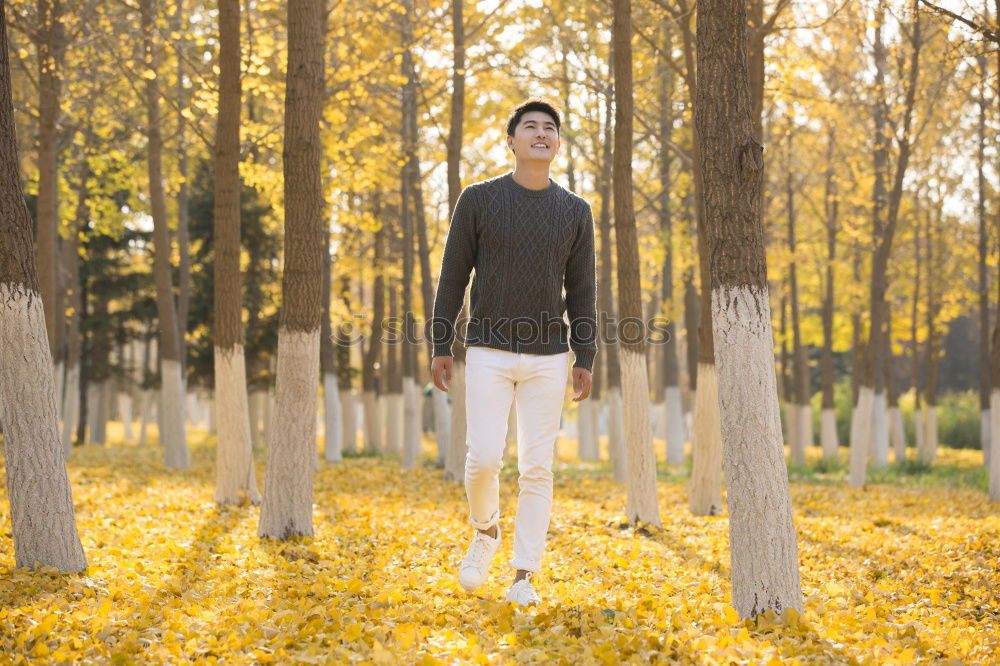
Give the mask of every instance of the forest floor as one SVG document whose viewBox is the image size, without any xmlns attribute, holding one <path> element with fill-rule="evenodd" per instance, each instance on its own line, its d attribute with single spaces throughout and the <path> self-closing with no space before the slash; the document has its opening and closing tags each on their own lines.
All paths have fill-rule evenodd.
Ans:
<svg viewBox="0 0 1000 666">
<path fill-rule="evenodd" d="M 629 527 L 623 520 L 625 487 L 609 481 L 602 468 L 573 462 L 574 441 L 560 440 L 554 506 L 543 571 L 534 579 L 543 604 L 521 611 L 503 601 L 509 582 L 517 465 L 506 463 L 501 487 L 503 540 L 488 583 L 471 595 L 458 588 L 456 570 L 471 536 L 463 487 L 444 481 L 427 456 L 418 469 L 404 472 L 392 458 L 352 457 L 337 465 L 321 463 L 315 479 L 314 538 L 280 542 L 257 538 L 258 506 L 219 509 L 213 504 L 214 440 L 202 431 L 192 433 L 192 470 L 166 471 L 157 448 L 120 444 L 76 449 L 69 464 L 79 529 L 90 567 L 82 575 L 15 569 L 5 483 L 0 491 L 0 662 L 226 663 L 642 663 L 675 661 L 705 663 L 997 663 L 1000 644 L 1000 512 L 981 490 L 981 453 L 941 449 L 939 474 L 904 466 L 876 474 L 866 490 L 852 491 L 841 482 L 843 465 L 812 464 L 791 471 L 805 612 L 740 621 L 730 605 L 728 518 L 689 515 L 684 470 L 662 470 L 659 490 L 664 528 Z M 264 455 L 258 452 L 258 480 L 263 489 Z M 111 424 L 112 442 L 121 424 Z"/>
</svg>

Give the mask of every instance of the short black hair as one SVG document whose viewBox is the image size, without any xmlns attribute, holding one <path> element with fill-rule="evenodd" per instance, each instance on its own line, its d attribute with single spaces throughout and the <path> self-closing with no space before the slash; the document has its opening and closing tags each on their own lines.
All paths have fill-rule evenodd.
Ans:
<svg viewBox="0 0 1000 666">
<path fill-rule="evenodd" d="M 536 111 L 542 112 L 551 116 L 555 123 L 558 132 L 561 126 L 560 115 L 558 108 L 554 103 L 544 98 L 538 97 L 531 97 L 523 102 L 514 109 L 508 120 L 507 127 L 507 136 L 514 136 L 516 127 L 524 115 L 529 112 Z"/>
</svg>

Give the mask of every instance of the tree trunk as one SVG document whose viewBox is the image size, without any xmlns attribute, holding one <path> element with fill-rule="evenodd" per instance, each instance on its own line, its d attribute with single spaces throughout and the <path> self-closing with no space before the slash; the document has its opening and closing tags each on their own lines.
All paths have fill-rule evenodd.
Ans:
<svg viewBox="0 0 1000 666">
<path fill-rule="evenodd" d="M 339 385 L 336 348 L 334 342 L 331 321 L 330 303 L 332 295 L 332 261 L 330 253 L 330 234 L 328 228 L 324 233 L 324 246 L 325 250 L 322 280 L 322 312 L 320 350 L 320 362 L 323 384 L 324 426 L 324 458 L 327 463 L 341 462 L 343 449 L 342 438 L 342 401 L 339 389 Z"/>
<path fill-rule="evenodd" d="M 154 270 L 156 281 L 157 312 L 159 321 L 159 351 L 161 362 L 162 383 L 159 416 L 159 434 L 164 453 L 164 465 L 171 468 L 188 468 L 190 461 L 185 431 L 184 408 L 184 383 L 182 373 L 182 360 L 178 319 L 174 302 L 170 260 L 171 252 L 162 170 L 162 145 L 159 99 L 159 78 L 145 77 L 147 124 L 147 152 L 149 187 L 154 230 Z M 157 73 L 158 62 L 155 32 L 156 0 L 140 0 L 146 70 Z"/>
<path fill-rule="evenodd" d="M 191 269 L 188 202 L 188 175 L 187 144 L 185 136 L 186 121 L 183 114 L 187 109 L 187 95 L 185 85 L 185 43 L 183 38 L 185 31 L 183 24 L 184 0 L 177 0 L 174 18 L 175 24 L 177 59 L 177 89 L 178 127 L 177 132 L 178 188 L 176 199 L 178 213 L 177 224 L 177 236 L 179 259 L 177 319 L 178 317 L 180 357 L 182 368 L 186 365 L 185 338 L 187 332 L 190 304 Z"/>
<path fill-rule="evenodd" d="M 938 440 L 938 434 L 936 404 L 937 398 L 937 386 L 940 362 L 940 336 L 937 330 L 941 304 L 937 288 L 933 280 L 928 280 L 927 290 L 927 311 L 926 316 L 927 334 L 926 351 L 927 381 L 925 393 L 924 434 L 924 448 L 919 459 L 928 464 L 933 464 L 936 459 Z M 941 213 L 940 209 L 929 216 L 926 243 L 928 274 L 933 276 L 936 272 L 935 246 L 939 238 L 939 225 Z"/>
<path fill-rule="evenodd" d="M 118 355 L 121 365 L 122 372 L 118 375 L 116 383 L 116 392 L 118 415 L 123 427 L 123 440 L 127 442 L 134 442 L 134 433 L 132 428 L 133 414 L 133 403 L 132 399 L 133 391 L 132 373 L 131 372 L 133 360 L 131 357 L 129 345 L 123 342 L 118 346 Z"/>
<path fill-rule="evenodd" d="M 7 39 L 5 3 L 0 3 L 0 211 L 0 317 L 0 350 L 19 350 L 15 353 L 0 353 L 0 421 L 3 425 L 5 466 L 16 567 L 54 566 L 62 572 L 81 571 L 86 568 L 86 560 L 76 526 L 71 489 L 62 451 L 45 314 L 33 257 L 31 221 L 21 188 Z"/>
<path fill-rule="evenodd" d="M 403 387 L 400 356 L 401 346 L 398 336 L 399 332 L 397 325 L 399 315 L 398 304 L 398 280 L 392 278 L 389 282 L 389 337 L 383 347 L 386 358 L 384 377 L 385 381 L 385 394 L 383 398 L 384 417 L 383 422 L 386 427 L 386 453 L 402 456 L 403 416 Z M 398 255 L 394 251 L 390 253 L 390 262 L 394 261 Z M 395 241 L 395 229 L 391 235 Z"/>
<path fill-rule="evenodd" d="M 105 389 L 110 377 L 110 336 L 107 327 L 109 316 L 108 301 L 96 298 L 93 309 L 96 321 L 101 323 L 93 331 L 91 336 L 92 344 L 88 356 L 92 369 L 88 376 L 87 386 L 88 396 L 87 402 L 89 411 L 87 421 L 90 444 L 103 445 L 107 444 L 106 430 L 107 410 Z"/>
<path fill-rule="evenodd" d="M 672 314 L 677 311 L 673 286 L 673 223 L 670 202 L 672 183 L 670 145 L 672 139 L 673 117 L 672 106 L 674 87 L 673 71 L 662 56 L 656 60 L 660 84 L 659 105 L 659 124 L 660 142 L 659 151 L 660 203 L 659 207 L 661 239 L 665 249 L 665 258 L 662 273 L 661 298 L 666 308 L 666 340 L 662 347 L 660 360 L 662 377 L 659 383 L 663 390 L 663 404 L 660 418 L 664 425 L 663 431 L 666 441 L 666 457 L 668 465 L 681 465 L 684 461 L 684 432 L 679 381 L 679 363 L 677 350 L 676 329 Z M 667 50 L 672 46 L 671 21 L 667 18 L 662 25 L 664 36 L 664 45 Z"/>
<path fill-rule="evenodd" d="M 698 301 L 697 383 L 694 410 L 692 440 L 692 470 L 690 488 L 689 507 L 694 515 L 718 515 L 722 509 L 721 491 L 722 479 L 722 452 L 719 409 L 713 339 L 710 279 L 710 262 L 703 195 L 703 180 L 700 138 L 697 132 L 691 132 L 692 179 L 694 187 L 699 265 L 700 293 Z M 694 12 L 688 12 L 680 23 L 686 72 L 685 81 L 691 106 L 696 106 L 697 61 L 691 22 Z"/>
<path fill-rule="evenodd" d="M 365 357 L 363 377 L 363 403 L 365 424 L 364 439 L 364 449 L 370 454 L 383 453 L 383 442 L 378 404 L 379 394 L 385 389 L 384 383 L 379 387 L 376 372 L 384 379 L 385 369 L 378 366 L 381 355 L 385 295 L 383 248 L 386 232 L 386 222 L 381 222 L 375 232 L 373 268 L 375 272 L 373 283 L 373 298 L 371 334 Z M 374 213 L 373 217 L 377 220 L 381 219 L 381 206 L 377 192 L 374 197 Z"/>
<path fill-rule="evenodd" d="M 614 0 L 612 36 L 614 48 L 615 109 L 613 175 L 619 309 L 618 336 L 621 353 L 624 425 L 628 475 L 627 516 L 630 521 L 661 526 L 657 497 L 655 453 L 653 449 L 644 335 L 637 336 L 623 323 L 630 319 L 643 321 L 637 233 L 632 198 L 632 163 L 633 113 L 631 0 Z"/>
<path fill-rule="evenodd" d="M 152 347 L 154 343 L 154 336 L 147 330 L 144 334 L 143 353 L 142 382 L 140 419 L 139 444 L 144 447 L 147 443 L 147 433 L 154 402 L 154 392 L 150 386 L 153 372 L 151 368 L 152 356 Z"/>
<path fill-rule="evenodd" d="M 288 57 L 286 80 L 283 162 L 285 217 L 285 256 L 278 340 L 278 364 L 276 377 L 274 419 L 269 441 L 265 489 L 258 536 L 285 539 L 294 536 L 313 536 L 313 471 L 316 455 L 316 410 L 319 370 L 319 344 L 322 310 L 322 281 L 325 219 L 321 172 L 322 150 L 320 133 L 324 88 L 324 23 L 326 18 L 324 0 L 288 0 Z"/>
<path fill-rule="evenodd" d="M 340 399 L 340 411 L 342 419 L 342 431 L 341 442 L 342 452 L 357 453 L 357 418 L 356 397 L 353 391 L 353 383 L 351 361 L 351 352 L 352 346 L 344 331 L 344 324 L 340 324 L 336 341 L 337 374 L 338 392 Z M 340 294 L 349 312 L 350 277 L 346 275 L 342 277 Z"/>
<path fill-rule="evenodd" d="M 712 313 L 718 370 L 729 511 L 733 605 L 741 617 L 752 617 L 770 609 L 779 614 L 787 607 L 803 610 L 797 544 L 782 444 L 775 374 L 773 370 L 773 344 L 760 199 L 763 177 L 763 148 L 753 134 L 745 45 L 745 5 L 724 0 L 698 0 L 696 129 L 703 142 L 704 207 L 712 261 L 710 278 Z"/>
<path fill-rule="evenodd" d="M 611 219 L 613 166 L 613 128 L 612 113 L 613 91 L 610 86 L 605 92 L 605 115 L 603 149 L 599 187 L 601 206 L 599 215 L 600 257 L 600 278 L 598 282 L 598 309 L 612 322 L 617 321 L 615 305 L 612 294 L 613 268 L 611 231 L 612 227 Z M 608 436 L 608 455 L 614 481 L 624 483 L 627 478 L 627 467 L 625 463 L 624 434 L 622 429 L 621 376 L 618 341 L 616 337 L 605 344 L 605 355 L 606 361 L 605 372 Z M 614 48 L 612 43 L 612 57 Z"/>
<path fill-rule="evenodd" d="M 600 371 L 596 364 L 592 368 L 592 381 L 590 398 L 576 404 L 577 458 L 582 461 L 592 461 L 599 460 L 599 438 L 597 426 L 598 403 L 599 395 L 596 390 L 597 378 Z M 577 188 L 574 150 L 575 138 L 571 125 L 571 114 L 570 116 L 572 90 L 569 66 L 569 56 L 573 48 L 571 43 L 566 38 L 566 31 L 558 27 L 562 79 L 563 133 L 572 140 L 567 142 L 567 181 L 568 189 L 575 192 Z"/>
<path fill-rule="evenodd" d="M 452 97 L 450 103 L 450 124 L 447 145 L 447 175 L 450 219 L 461 190 L 460 162 L 463 139 L 463 123 L 465 107 L 465 37 L 463 15 L 463 0 L 452 0 L 452 11 L 454 58 L 452 66 Z M 420 265 L 420 280 L 425 326 L 433 319 L 434 285 L 432 281 L 426 219 L 423 207 L 419 164 L 414 153 L 412 157 L 415 168 L 411 172 L 413 193 L 420 198 L 414 201 L 414 221 Z M 448 453 L 461 447 L 464 452 L 464 428 L 457 443 L 452 428 L 455 418 L 452 413 L 455 408 L 454 404 L 449 406 L 447 394 L 434 386 L 432 390 L 434 412 L 435 438 L 439 466 L 444 466 Z M 453 346 L 454 362 L 453 372 L 457 370 L 460 361 L 464 367 L 465 347 L 457 338 Z M 428 359 L 433 359 L 433 344 L 429 335 L 424 335 Z M 457 401 L 456 387 L 448 387 L 453 401 Z M 411 131 L 416 135 L 417 120 L 414 114 Z M 464 453 L 460 464 L 464 465 Z M 408 162 L 412 156 L 407 155 Z"/>
<path fill-rule="evenodd" d="M 217 483 L 215 500 L 219 505 L 238 504 L 244 498 L 254 504 L 260 504 L 252 452 L 242 318 L 240 260 L 241 253 L 240 220 L 239 129 L 241 112 L 240 49 L 240 0 L 219 0 L 219 99 L 215 155 L 214 240 L 215 262 L 214 293 L 214 336 L 215 392 L 218 406 Z"/>
<path fill-rule="evenodd" d="M 873 436 L 877 432 L 881 438 L 882 426 L 873 415 L 876 396 L 882 389 L 883 346 L 880 342 L 888 281 L 887 270 L 911 147 L 910 130 L 918 77 L 921 42 L 918 0 L 913 1 L 914 22 L 910 36 L 912 47 L 905 97 L 904 112 L 898 157 L 884 225 L 881 217 L 885 202 L 885 189 L 883 179 L 888 164 L 887 105 L 885 98 L 885 77 L 886 57 L 881 35 L 884 18 L 884 7 L 881 2 L 876 12 L 874 52 L 876 101 L 874 107 L 876 133 L 874 202 L 873 209 L 875 248 L 872 264 L 870 288 L 870 323 L 868 340 L 859 392 L 856 418 L 852 424 L 850 466 L 848 482 L 852 488 L 864 487 L 867 457 L 870 450 L 875 456 L 874 444 L 881 442 Z"/>
<path fill-rule="evenodd" d="M 81 328 L 82 301 L 79 258 L 79 233 L 86 226 L 89 215 L 88 201 L 89 195 L 88 183 L 90 176 L 87 146 L 82 151 L 80 180 L 77 186 L 77 203 L 74 221 L 64 245 L 62 267 L 65 272 L 66 296 L 66 304 L 69 309 L 66 338 L 66 377 L 63 394 L 63 408 L 62 441 L 64 453 L 67 460 L 72 456 L 73 434 L 78 424 L 80 411 L 80 363 L 82 347 Z"/>
<path fill-rule="evenodd" d="M 812 442 L 812 421 L 810 395 L 808 359 L 801 337 L 797 274 L 794 195 L 792 165 L 793 151 L 793 133 L 789 129 L 788 138 L 788 163 L 786 171 L 786 194 L 788 233 L 788 245 L 790 254 L 789 279 L 794 362 L 794 378 L 795 386 L 794 397 L 791 403 L 795 413 L 794 423 L 796 432 L 791 438 L 792 445 L 791 449 L 792 459 L 796 464 L 804 465 L 806 451 Z"/>
<path fill-rule="evenodd" d="M 902 417 L 898 402 L 898 393 L 894 369 L 895 358 L 892 352 L 892 329 L 891 308 L 886 307 L 886 353 L 885 376 L 887 400 L 887 414 L 890 442 L 896 462 L 903 462 L 906 458 L 906 440 Z"/>
<path fill-rule="evenodd" d="M 416 466 L 421 447 L 421 429 L 419 421 L 418 394 L 416 379 L 416 361 L 418 350 L 414 343 L 412 287 L 414 275 L 413 236 L 413 215 L 418 205 L 422 207 L 418 147 L 418 135 L 417 78 L 411 50 L 413 42 L 413 0 L 406 0 L 403 36 L 406 47 L 402 60 L 403 75 L 408 79 L 404 87 L 404 119 L 409 131 L 404 131 L 404 140 L 407 145 L 407 164 L 403 167 L 409 170 L 409 177 L 402 180 L 403 189 L 412 188 L 414 197 L 404 196 L 402 200 L 401 230 L 403 271 L 402 282 L 402 338 L 398 344 L 401 353 L 402 397 L 401 419 L 402 437 L 402 467 L 411 468 Z M 443 439 L 438 447 L 438 463 L 446 464 L 448 449 Z M 451 200 L 453 180 L 458 174 L 450 173 L 453 168 L 449 160 L 449 204 Z M 459 122 L 457 139 L 460 153 L 461 141 L 461 121 Z M 449 158 L 451 158 L 451 146 L 452 136 L 449 132 Z M 459 1 L 458 11 L 460 24 L 462 8 Z"/>
<path fill-rule="evenodd" d="M 986 61 L 981 55 L 978 59 L 984 80 L 977 100 L 979 109 L 978 118 L 977 172 L 978 196 L 977 208 L 979 228 L 978 243 L 979 338 L 979 390 L 981 421 L 981 446 L 984 457 L 984 464 L 989 470 L 989 458 L 991 449 L 990 428 L 990 395 L 991 389 L 989 335 L 990 328 L 989 315 L 989 298 L 987 278 L 987 247 L 988 231 L 986 219 L 986 189 L 984 169 L 985 159 L 986 108 L 985 89 Z"/>
<path fill-rule="evenodd" d="M 62 290 L 58 288 L 60 264 L 58 199 L 59 181 L 58 167 L 59 159 L 58 123 L 61 112 L 61 73 L 66 51 L 66 37 L 62 22 L 62 0 L 37 0 L 38 23 L 36 47 L 38 54 L 38 169 L 37 228 L 38 283 L 44 309 L 46 329 L 52 355 L 51 362 L 57 387 L 61 380 L 64 360 L 65 307 Z M 56 400 L 61 399 L 57 390 Z"/>
<path fill-rule="evenodd" d="M 913 379 L 914 401 L 914 419 L 915 445 L 918 457 L 922 456 L 925 445 L 923 411 L 921 405 L 921 375 L 920 352 L 918 333 L 918 306 L 921 293 L 921 283 L 922 255 L 920 237 L 921 239 L 921 225 L 919 212 L 915 219 L 914 240 L 915 275 L 914 290 L 911 306 L 912 375 Z"/>
<path fill-rule="evenodd" d="M 1000 442 L 1000 312 L 998 312 L 998 320 L 994 327 L 991 354 L 991 442 Z M 995 502 L 1000 502 L 1000 454 L 991 456 L 989 471 L 989 485 L 988 490 L 990 499 Z M 996 92 L 994 97 L 1000 109 L 1000 48 L 996 55 L 997 65 Z M 997 27 L 1000 31 L 1000 0 L 995 0 L 995 15 L 997 19 Z M 1000 229 L 1000 205 L 996 210 L 997 226 Z M 1000 304 L 1000 280 L 998 280 L 998 304 Z M 998 172 L 1000 172 L 1000 159 L 998 159 Z"/>
<path fill-rule="evenodd" d="M 466 389 L 466 370 L 464 342 L 456 333 L 453 349 L 454 356 L 451 382 L 448 387 L 453 399 L 450 408 L 448 428 L 450 436 L 448 453 L 446 459 L 445 478 L 463 485 L 465 481 L 465 468 L 467 449 L 466 438 L 467 432 Z M 470 293 L 467 289 L 463 305 L 463 311 L 470 312 Z M 435 393 L 447 397 L 443 391 L 434 388 Z"/>
<path fill-rule="evenodd" d="M 609 344 L 605 341 L 604 353 L 595 355 L 592 371 L 591 397 L 579 404 L 583 406 L 587 402 L 591 403 L 588 407 L 584 407 L 584 411 L 589 411 L 591 416 L 581 416 L 581 420 L 592 419 L 592 433 L 588 448 L 581 448 L 580 453 L 581 460 L 587 462 L 601 461 L 601 452 L 602 412 L 602 405 L 606 405 L 606 401 L 602 400 L 607 395 L 604 387 L 605 381 L 605 358 Z M 583 440 L 581 445 L 587 441 Z"/>
<path fill-rule="evenodd" d="M 822 401 L 821 408 L 821 443 L 824 459 L 836 460 L 839 455 L 839 444 L 835 416 L 833 357 L 834 282 L 834 268 L 836 257 L 837 230 L 839 207 L 839 189 L 834 173 L 835 127 L 831 127 L 828 132 L 827 149 L 827 168 L 825 180 L 824 213 L 827 247 L 827 261 L 824 274 L 824 292 L 822 306 L 823 345 L 821 360 Z"/>
<path fill-rule="evenodd" d="M 886 371 L 891 359 L 889 354 L 888 335 L 887 329 L 889 306 L 888 299 L 883 299 L 881 322 L 881 329 L 878 334 L 878 338 L 880 362 L 876 365 L 875 398 L 873 406 L 871 456 L 870 464 L 877 469 L 883 469 L 888 466 L 890 432 L 887 399 Z"/>
</svg>

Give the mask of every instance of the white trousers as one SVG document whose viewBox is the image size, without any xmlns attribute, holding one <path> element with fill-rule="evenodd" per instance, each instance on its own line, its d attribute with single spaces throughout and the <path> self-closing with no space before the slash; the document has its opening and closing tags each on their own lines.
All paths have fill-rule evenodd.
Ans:
<svg viewBox="0 0 1000 666">
<path fill-rule="evenodd" d="M 516 403 L 519 491 L 515 528 L 512 568 L 536 572 L 540 570 L 552 505 L 553 485 L 552 463 L 566 388 L 570 355 L 569 351 L 551 355 L 519 353 L 474 346 L 467 349 L 466 368 L 467 450 L 465 473 L 465 485 L 470 507 L 470 522 L 476 528 L 486 530 L 499 522 L 499 473 L 502 467 L 508 418 L 512 400 Z"/>
</svg>

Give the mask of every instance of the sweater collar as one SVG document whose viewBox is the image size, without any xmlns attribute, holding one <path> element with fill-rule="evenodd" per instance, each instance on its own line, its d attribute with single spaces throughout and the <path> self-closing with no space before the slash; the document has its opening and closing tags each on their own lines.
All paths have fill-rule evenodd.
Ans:
<svg viewBox="0 0 1000 666">
<path fill-rule="evenodd" d="M 508 188 L 517 194 L 535 198 L 548 196 L 556 192 L 559 186 L 550 176 L 549 180 L 549 186 L 540 190 L 531 189 L 517 183 L 513 178 L 513 172 L 507 172 L 502 178 Z"/>
</svg>

